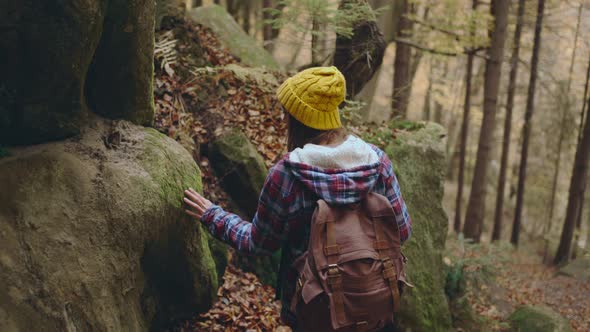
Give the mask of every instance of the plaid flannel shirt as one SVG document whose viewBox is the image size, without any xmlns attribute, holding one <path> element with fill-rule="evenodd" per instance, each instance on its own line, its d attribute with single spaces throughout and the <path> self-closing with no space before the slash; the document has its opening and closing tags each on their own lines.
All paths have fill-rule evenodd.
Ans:
<svg viewBox="0 0 590 332">
<path fill-rule="evenodd" d="M 344 170 L 332 169 L 322 169 L 309 165 L 291 162 L 287 155 L 270 170 L 260 195 L 257 211 L 251 223 L 234 214 L 225 211 L 217 205 L 210 207 L 200 219 L 214 237 L 227 243 L 240 252 L 257 255 L 268 255 L 283 247 L 277 294 L 281 294 L 282 305 L 281 318 L 287 325 L 296 326 L 296 317 L 289 309 L 290 300 L 294 294 L 297 272 L 290 266 L 307 248 L 309 237 L 311 218 L 316 206 L 316 201 L 321 198 L 329 203 L 346 204 L 358 202 L 370 191 L 385 195 L 390 201 L 394 211 L 402 243 L 409 238 L 411 231 L 411 220 L 401 194 L 400 188 L 390 160 L 385 153 L 373 145 L 372 147 L 379 157 L 379 163 Z"/>
</svg>

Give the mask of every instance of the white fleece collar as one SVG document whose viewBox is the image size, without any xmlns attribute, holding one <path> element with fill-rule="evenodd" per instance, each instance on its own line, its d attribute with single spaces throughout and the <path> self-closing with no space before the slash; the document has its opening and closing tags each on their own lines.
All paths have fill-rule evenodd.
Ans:
<svg viewBox="0 0 590 332">
<path fill-rule="evenodd" d="M 289 160 L 294 162 L 306 164 L 322 168 L 341 169 L 347 169 L 375 163 L 379 161 L 377 153 L 365 142 L 361 139 L 350 134 L 345 141 L 339 145 L 334 147 L 325 146 L 313 144 L 307 144 L 302 148 L 298 148 L 292 151 L 289 156 Z"/>
</svg>

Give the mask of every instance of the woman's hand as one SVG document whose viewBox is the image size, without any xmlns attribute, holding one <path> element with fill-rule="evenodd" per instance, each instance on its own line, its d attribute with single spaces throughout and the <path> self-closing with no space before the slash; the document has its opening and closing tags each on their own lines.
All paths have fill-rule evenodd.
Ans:
<svg viewBox="0 0 590 332">
<path fill-rule="evenodd" d="M 193 189 L 190 188 L 184 191 L 185 196 L 183 200 L 191 209 L 186 209 L 185 211 L 187 214 L 200 220 L 203 215 L 207 209 L 213 205 L 211 201 L 208 200 L 203 197 Z"/>
</svg>

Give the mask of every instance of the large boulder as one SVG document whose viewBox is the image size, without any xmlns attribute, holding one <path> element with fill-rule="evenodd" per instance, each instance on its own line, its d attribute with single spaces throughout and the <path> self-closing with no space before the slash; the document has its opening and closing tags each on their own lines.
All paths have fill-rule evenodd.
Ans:
<svg viewBox="0 0 590 332">
<path fill-rule="evenodd" d="M 241 217 L 249 218 L 253 217 L 257 207 L 259 195 L 262 188 L 268 172 L 263 159 L 254 146 L 249 140 L 245 134 L 237 129 L 235 129 L 224 133 L 212 141 L 209 148 L 209 159 L 222 187 L 228 194 L 240 210 L 246 214 Z"/>
<path fill-rule="evenodd" d="M 255 67 L 263 67 L 276 70 L 280 68 L 275 59 L 265 49 L 259 45 L 255 39 L 244 32 L 244 31 L 228 12 L 222 7 L 218 5 L 208 5 L 206 6 L 198 7 L 187 12 L 187 16 L 195 22 L 211 29 L 224 46 L 228 48 L 231 54 L 239 58 L 244 65 Z"/>
<path fill-rule="evenodd" d="M 572 330 L 568 321 L 559 314 L 548 307 L 544 306 L 531 306 L 523 306 L 517 309 L 509 318 L 511 330 L 517 332 L 571 332 Z"/>
<path fill-rule="evenodd" d="M 148 124 L 152 122 L 154 113 L 152 88 L 154 35 L 154 0 L 73 0 L 55 1 L 7 0 L 0 2 L 0 73 L 0 144 L 30 144 L 65 138 L 79 133 L 89 115 L 90 110 L 107 117 L 128 119 L 139 124 Z"/>
<path fill-rule="evenodd" d="M 209 149 L 209 158 L 222 186 L 231 198 L 230 209 L 235 213 L 247 220 L 251 220 L 255 213 L 258 205 L 259 196 L 267 174 L 267 170 L 263 159 L 249 140 L 241 131 L 234 129 L 223 134 L 212 142 Z M 252 272 L 257 275 L 262 283 L 275 286 L 281 254 L 279 250 L 271 256 L 263 257 L 254 257 L 237 253 L 232 255 L 233 263 L 245 271 Z"/>
<path fill-rule="evenodd" d="M 412 289 L 406 288 L 399 316 L 402 325 L 415 331 L 447 331 L 451 329 L 451 315 L 444 291 L 445 279 L 442 257 L 447 231 L 447 216 L 442 206 L 446 162 L 445 147 L 446 132 L 443 127 L 432 123 L 424 125 L 407 126 L 410 130 L 398 132 L 395 140 L 388 142 L 382 138 L 369 140 L 376 143 L 385 141 L 384 149 L 392 160 L 402 193 L 413 222 L 412 236 L 402 249 L 408 259 L 407 272 L 409 280 L 416 287 Z M 391 131 L 385 131 L 390 136 Z"/>
<path fill-rule="evenodd" d="M 183 189 L 190 187 L 201 190 L 200 171 L 187 151 L 173 140 L 152 129 L 136 126 L 126 121 L 92 119 L 90 127 L 82 129 L 82 135 L 74 139 L 27 147 L 8 149 L 8 156 L 0 158 L 0 232 L 0 331 L 132 331 L 161 330 L 177 319 L 184 319 L 209 308 L 216 295 L 218 283 L 218 268 L 210 251 L 208 234 L 200 224 L 185 215 L 182 203 Z"/>
</svg>

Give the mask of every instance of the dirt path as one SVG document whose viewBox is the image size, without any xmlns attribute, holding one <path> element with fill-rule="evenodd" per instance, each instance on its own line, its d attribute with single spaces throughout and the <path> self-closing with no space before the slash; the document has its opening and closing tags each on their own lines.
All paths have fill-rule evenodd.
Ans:
<svg viewBox="0 0 590 332">
<path fill-rule="evenodd" d="M 571 277 L 558 274 L 556 268 L 543 265 L 539 256 L 523 252 L 512 251 L 508 255 L 507 260 L 500 264 L 496 262 L 494 267 L 496 274 L 495 282 L 485 283 L 469 296 L 469 300 L 476 313 L 495 322 L 492 327 L 495 330 L 505 330 L 508 316 L 520 305 L 545 305 L 560 313 L 568 320 L 575 331 L 590 331 L 590 282 L 578 280 Z"/>
</svg>

